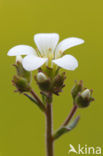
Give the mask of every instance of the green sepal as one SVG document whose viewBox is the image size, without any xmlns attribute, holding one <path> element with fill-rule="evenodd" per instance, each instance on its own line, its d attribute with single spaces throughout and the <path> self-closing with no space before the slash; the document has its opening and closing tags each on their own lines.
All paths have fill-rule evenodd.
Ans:
<svg viewBox="0 0 103 156">
<path fill-rule="evenodd" d="M 66 78 L 65 73 L 64 71 L 63 73 L 57 74 L 54 78 L 52 86 L 54 86 L 52 88 L 52 92 L 57 95 L 59 95 L 60 92 L 62 92 L 62 90 L 65 86 L 64 82 Z"/>
<path fill-rule="evenodd" d="M 25 78 L 17 76 L 16 74 L 13 78 L 12 82 L 15 87 L 16 87 L 18 92 L 22 93 L 25 92 L 29 92 L 30 90 L 30 86 L 28 82 Z"/>
<path fill-rule="evenodd" d="M 43 67 L 43 72 L 50 78 L 52 79 L 54 77 L 53 68 L 47 67 L 47 65 L 44 69 Z"/>
<path fill-rule="evenodd" d="M 91 101 L 90 98 L 86 97 L 88 98 L 82 98 L 82 96 L 80 95 L 78 95 L 75 100 L 75 102 L 78 106 L 79 108 L 83 108 L 88 107 Z"/>
<path fill-rule="evenodd" d="M 59 138 L 64 134 L 70 131 L 75 128 L 78 123 L 78 122 L 80 118 L 80 116 L 77 116 L 75 120 L 73 122 L 66 126 L 61 127 L 54 135 L 53 138 L 55 140 Z"/>
<path fill-rule="evenodd" d="M 75 84 L 72 89 L 71 92 L 73 98 L 75 101 L 75 99 L 79 92 L 81 92 L 83 89 L 83 83 L 82 79 L 79 83 L 76 81 L 75 80 Z"/>
<path fill-rule="evenodd" d="M 50 90 L 51 84 L 50 80 L 48 79 L 43 82 L 39 83 L 37 81 L 37 83 L 42 91 L 44 91 L 48 92 Z"/>
<path fill-rule="evenodd" d="M 43 109 L 37 101 L 37 100 L 32 97 L 29 95 L 25 93 L 24 94 L 25 96 L 38 106 L 41 110 L 41 111 L 45 111 Z"/>
<path fill-rule="evenodd" d="M 44 72 L 50 79 L 54 79 L 55 76 L 59 73 L 60 67 L 59 67 L 56 69 L 46 66 L 47 67 L 43 68 L 42 72 Z"/>
</svg>

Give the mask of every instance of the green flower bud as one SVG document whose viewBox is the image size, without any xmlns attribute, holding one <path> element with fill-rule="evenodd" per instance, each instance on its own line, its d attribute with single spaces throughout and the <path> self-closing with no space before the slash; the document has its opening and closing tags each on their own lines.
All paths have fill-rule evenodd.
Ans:
<svg viewBox="0 0 103 156">
<path fill-rule="evenodd" d="M 74 104 L 77 104 L 79 108 L 80 106 L 81 108 L 89 106 L 90 102 L 95 100 L 94 99 L 92 96 L 93 91 L 86 88 L 83 88 L 83 81 L 80 81 L 78 84 L 76 81 L 76 83 L 72 89 L 71 93 L 72 95 Z"/>
<path fill-rule="evenodd" d="M 42 91 L 50 91 L 51 82 L 50 78 L 47 77 L 43 72 L 39 72 L 35 78 L 37 82 L 37 83 Z"/>
<path fill-rule="evenodd" d="M 90 102 L 94 101 L 94 97 L 93 99 L 91 90 L 87 89 L 86 89 L 80 93 L 79 92 L 75 99 L 75 104 L 76 104 L 80 107 L 82 108 L 85 107 L 89 106 Z"/>
<path fill-rule="evenodd" d="M 17 88 L 17 91 L 22 92 L 20 93 L 25 92 L 26 92 L 30 91 L 30 87 L 27 80 L 25 78 L 17 76 L 14 76 L 12 81 L 13 85 Z"/>
</svg>

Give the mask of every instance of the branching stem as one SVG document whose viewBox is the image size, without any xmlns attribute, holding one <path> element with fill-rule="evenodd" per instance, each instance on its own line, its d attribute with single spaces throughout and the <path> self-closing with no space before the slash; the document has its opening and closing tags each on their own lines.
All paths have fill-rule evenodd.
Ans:
<svg viewBox="0 0 103 156">
<path fill-rule="evenodd" d="M 32 88 L 30 91 L 30 92 L 32 96 L 36 99 L 40 106 L 44 111 L 45 113 L 46 110 L 44 105 L 40 99 L 37 95 L 33 90 Z"/>
<path fill-rule="evenodd" d="M 62 127 L 68 125 L 69 122 L 72 118 L 76 112 L 76 111 L 78 107 L 75 103 L 70 113 L 62 125 Z"/>
<path fill-rule="evenodd" d="M 35 98 L 42 108 L 44 110 L 46 118 L 46 150 L 47 156 L 54 156 L 54 150 L 53 148 L 54 140 L 52 132 L 52 94 L 49 94 L 48 98 L 47 99 L 47 103 L 46 108 L 40 99 L 35 92 L 31 89 L 30 91 L 31 95 Z M 63 127 L 67 125 L 68 125 L 68 124 L 76 112 L 76 111 L 78 107 L 76 104 L 75 104 L 72 109 L 70 113 L 64 122 L 61 127 Z"/>
</svg>

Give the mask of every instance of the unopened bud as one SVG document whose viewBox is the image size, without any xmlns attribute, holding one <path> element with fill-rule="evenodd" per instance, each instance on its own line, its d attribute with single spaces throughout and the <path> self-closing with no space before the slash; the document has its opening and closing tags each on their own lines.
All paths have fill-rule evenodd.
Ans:
<svg viewBox="0 0 103 156">
<path fill-rule="evenodd" d="M 92 96 L 93 90 L 87 89 L 86 90 L 83 86 L 83 82 L 81 80 L 78 84 L 77 81 L 75 85 L 73 88 L 71 93 L 72 93 L 73 100 L 74 104 L 75 104 L 79 105 L 77 106 L 83 108 L 89 106 L 90 102 L 94 101 L 94 98 Z"/>
<path fill-rule="evenodd" d="M 50 78 L 46 76 L 43 72 L 39 72 L 36 76 L 35 78 L 37 82 L 37 83 L 42 91 L 49 91 L 50 89 L 51 82 Z"/>
<path fill-rule="evenodd" d="M 38 83 L 42 83 L 46 81 L 47 79 L 47 77 L 44 73 L 40 72 L 37 74 L 37 79 Z"/>
<path fill-rule="evenodd" d="M 12 81 L 14 86 L 18 89 L 16 90 L 20 92 L 23 93 L 21 92 L 26 92 L 30 91 L 30 87 L 26 79 L 22 77 L 16 76 L 14 76 Z"/>
<path fill-rule="evenodd" d="M 94 101 L 94 98 L 92 96 L 92 92 L 88 89 L 86 89 L 80 93 L 79 92 L 75 99 L 75 103 L 80 107 L 82 108 L 85 107 L 89 106 L 90 102 Z"/>
</svg>

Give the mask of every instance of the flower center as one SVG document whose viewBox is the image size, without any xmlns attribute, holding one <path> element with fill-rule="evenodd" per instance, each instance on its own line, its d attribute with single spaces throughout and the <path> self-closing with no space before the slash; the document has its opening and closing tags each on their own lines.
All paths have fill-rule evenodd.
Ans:
<svg viewBox="0 0 103 156">
<path fill-rule="evenodd" d="M 52 65 L 52 60 L 55 59 L 55 54 L 52 50 L 51 48 L 50 48 L 46 50 L 42 53 L 41 54 L 37 48 L 37 53 L 39 57 L 46 58 L 48 58 L 47 66 L 50 67 L 52 67 L 53 63 Z"/>
</svg>

